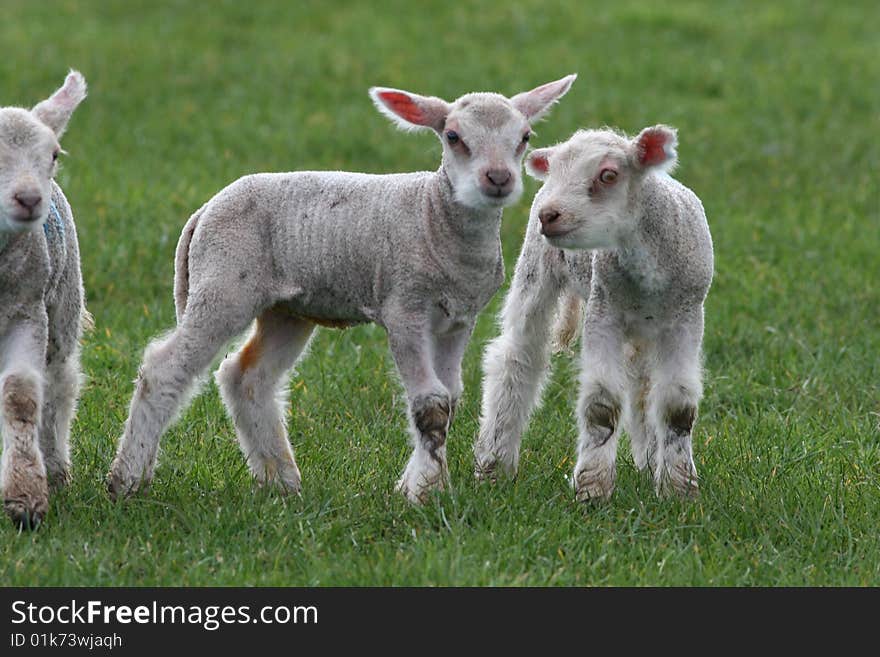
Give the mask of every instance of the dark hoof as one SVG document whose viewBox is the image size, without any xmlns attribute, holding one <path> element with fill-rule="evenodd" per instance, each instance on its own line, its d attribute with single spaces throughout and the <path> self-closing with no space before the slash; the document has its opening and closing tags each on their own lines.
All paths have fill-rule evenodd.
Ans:
<svg viewBox="0 0 880 657">
<path fill-rule="evenodd" d="M 69 470 L 64 470 L 59 472 L 49 473 L 48 478 L 48 483 L 50 491 L 57 491 L 63 488 L 69 484 L 71 480 L 71 478 Z"/>
<path fill-rule="evenodd" d="M 8 499 L 4 501 L 4 509 L 16 528 L 20 531 L 32 531 L 37 529 L 40 525 L 47 512 L 47 504 L 43 502 L 38 502 L 35 504 L 27 504 L 20 500 Z"/>
<path fill-rule="evenodd" d="M 145 492 L 149 489 L 150 482 L 146 480 L 138 481 L 126 481 L 116 475 L 111 471 L 107 476 L 106 483 L 109 496 L 112 501 L 120 501 L 131 497 L 140 492 Z"/>
</svg>

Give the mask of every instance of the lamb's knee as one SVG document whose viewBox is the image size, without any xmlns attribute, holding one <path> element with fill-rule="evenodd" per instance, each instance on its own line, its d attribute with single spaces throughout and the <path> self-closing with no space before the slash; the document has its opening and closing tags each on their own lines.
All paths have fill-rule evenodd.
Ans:
<svg viewBox="0 0 880 657">
<path fill-rule="evenodd" d="M 698 396 L 692 389 L 684 386 L 675 386 L 666 389 L 666 396 L 655 408 L 655 418 L 658 435 L 662 441 L 658 446 L 656 461 L 652 465 L 658 492 L 665 491 L 669 486 L 674 491 L 686 497 L 692 497 L 697 494 L 698 480 L 692 452 L 692 431 L 697 418 Z"/>
<path fill-rule="evenodd" d="M 156 340 L 148 345 L 145 350 L 143 359 L 137 373 L 136 384 L 136 395 L 143 397 L 147 397 L 157 388 L 163 387 L 160 377 L 162 366 L 168 363 L 168 356 L 166 353 L 166 342 L 161 340 Z"/>
<path fill-rule="evenodd" d="M 614 434 L 619 424 L 621 405 L 616 398 L 603 388 L 589 396 L 585 401 L 583 407 L 583 415 L 585 426 L 596 447 L 604 445 Z"/>
<path fill-rule="evenodd" d="M 2 382 L 2 403 L 3 413 L 8 422 L 15 424 L 33 425 L 37 423 L 41 401 L 40 386 L 37 378 L 21 375 L 10 375 Z"/>
<path fill-rule="evenodd" d="M 78 361 L 74 360 L 67 360 L 58 367 L 50 370 L 49 387 L 51 391 L 51 396 L 57 399 L 63 403 L 75 402 L 80 390 L 82 375 L 79 368 Z"/>
<path fill-rule="evenodd" d="M 667 409 L 665 416 L 665 423 L 669 430 L 667 438 L 667 443 L 686 438 L 691 434 L 697 415 L 697 408 L 695 404 L 684 403 L 686 404 L 672 406 Z"/>
<path fill-rule="evenodd" d="M 219 386 L 231 395 L 253 397 L 254 393 L 253 389 L 260 381 L 261 370 L 260 365 L 263 357 L 264 347 L 261 326 L 258 320 L 255 330 L 243 347 L 236 353 L 226 358 L 221 365 L 216 374 L 216 379 Z"/>
<path fill-rule="evenodd" d="M 532 378 L 534 372 L 539 372 L 546 366 L 549 354 L 549 342 L 542 336 L 523 333 L 519 331 L 508 331 L 498 336 L 487 345 L 483 358 L 483 367 L 485 375 L 501 380 L 507 379 Z"/>
<path fill-rule="evenodd" d="M 219 388 L 224 395 L 232 393 L 239 387 L 242 381 L 242 371 L 238 364 L 236 356 L 230 356 L 223 360 L 215 374 L 215 379 Z"/>
<path fill-rule="evenodd" d="M 443 394 L 429 394 L 417 397 L 412 403 L 412 410 L 413 420 L 419 433 L 422 444 L 432 455 L 436 455 L 437 450 L 445 444 L 447 431 L 452 413 L 452 406 L 450 396 Z"/>
</svg>

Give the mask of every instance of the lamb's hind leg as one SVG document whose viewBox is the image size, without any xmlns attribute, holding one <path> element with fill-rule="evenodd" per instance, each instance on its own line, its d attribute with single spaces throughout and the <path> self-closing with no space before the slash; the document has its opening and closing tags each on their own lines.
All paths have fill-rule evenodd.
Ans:
<svg viewBox="0 0 880 657">
<path fill-rule="evenodd" d="M 75 410 L 80 383 L 79 355 L 77 351 L 65 359 L 51 362 L 47 368 L 47 377 L 40 432 L 40 444 L 50 486 L 57 488 L 67 483 L 69 479 L 70 458 L 69 453 L 69 439 L 71 423 Z"/>
<path fill-rule="evenodd" d="M 254 316 L 256 301 L 250 292 L 238 291 L 235 295 L 191 297 L 180 325 L 168 335 L 155 340 L 148 346 L 141 366 L 124 431 L 108 477 L 108 486 L 112 498 L 130 495 L 151 482 L 161 435 L 181 407 L 196 378 L 202 373 L 223 345 L 246 328 Z"/>
<path fill-rule="evenodd" d="M 259 317 L 247 342 L 238 352 L 227 357 L 217 371 L 216 379 L 228 411 L 235 425 L 239 442 L 253 476 L 260 483 L 277 483 L 289 492 L 299 492 L 301 479 L 287 435 L 284 418 L 285 404 L 282 400 L 285 376 L 305 348 L 314 329 L 313 322 L 291 316 L 282 309 L 270 309 Z"/>
</svg>

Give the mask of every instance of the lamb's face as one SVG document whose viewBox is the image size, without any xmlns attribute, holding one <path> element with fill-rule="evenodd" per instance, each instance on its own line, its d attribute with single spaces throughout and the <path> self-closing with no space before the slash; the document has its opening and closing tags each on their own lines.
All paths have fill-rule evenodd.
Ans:
<svg viewBox="0 0 880 657">
<path fill-rule="evenodd" d="M 61 150 L 58 140 L 63 133 L 74 110 L 86 95 L 86 82 L 80 73 L 72 70 L 66 77 L 64 85 L 30 111 L 19 108 L 0 108 L 0 232 L 18 232 L 35 229 L 43 224 L 47 218 L 51 201 L 52 181 L 57 169 L 57 159 Z"/>
<path fill-rule="evenodd" d="M 617 237 L 629 219 L 626 209 L 628 192 L 633 176 L 627 161 L 627 141 L 610 131 L 590 131 L 578 133 L 568 142 L 549 149 L 541 149 L 530 153 L 528 165 L 530 173 L 542 171 L 546 173 L 545 183 L 542 189 L 540 206 L 536 207 L 536 219 L 541 222 L 541 231 L 549 243 L 557 247 L 586 249 L 607 248 L 615 245 Z"/>
<path fill-rule="evenodd" d="M 0 112 L 0 231 L 17 232 L 33 229 L 42 225 L 48 215 L 51 196 L 51 182 L 56 172 L 60 146 L 54 132 L 27 110 L 15 108 L 2 108 Z"/>
<path fill-rule="evenodd" d="M 540 222 L 542 233 L 550 244 L 559 248 L 582 249 L 613 248 L 619 246 L 623 237 L 633 232 L 638 218 L 634 210 L 639 187 L 645 173 L 655 168 L 670 169 L 675 163 L 676 132 L 665 126 L 656 126 L 642 131 L 638 137 L 631 140 L 610 130 L 579 131 L 567 142 L 552 147 L 531 151 L 526 162 L 526 168 L 530 175 L 545 181 L 537 203 L 533 207 L 531 220 Z"/>
<path fill-rule="evenodd" d="M 522 160 L 531 132 L 529 122 L 505 97 L 496 94 L 474 93 L 461 98 L 454 103 L 440 135 L 443 146 L 444 167 L 451 182 L 458 202 L 471 208 L 501 207 L 515 203 L 519 198 L 523 189 L 521 173 Z"/>
<path fill-rule="evenodd" d="M 522 193 L 521 164 L 531 130 L 530 124 L 545 115 L 553 104 L 569 90 L 576 76 L 570 75 L 508 98 L 496 93 L 469 93 L 450 103 L 438 97 L 424 96 L 392 88 L 372 87 L 370 94 L 378 110 L 405 130 L 432 129 L 443 143 L 443 168 L 452 185 L 456 201 L 467 207 L 477 209 L 507 206 L 515 202 Z"/>
</svg>

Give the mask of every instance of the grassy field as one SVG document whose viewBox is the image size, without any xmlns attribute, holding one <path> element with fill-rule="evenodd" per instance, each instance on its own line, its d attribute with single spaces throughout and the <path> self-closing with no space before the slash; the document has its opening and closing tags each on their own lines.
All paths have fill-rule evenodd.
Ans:
<svg viewBox="0 0 880 657">
<path fill-rule="evenodd" d="M 2 104 L 35 104 L 59 85 L 70 66 L 84 72 L 91 92 L 70 123 L 60 180 L 77 215 L 89 306 L 98 323 L 83 349 L 88 379 L 74 431 L 74 483 L 52 499 L 49 518 L 38 533 L 18 535 L 7 522 L 0 524 L 0 585 L 875 585 L 880 583 L 880 191 L 880 56 L 878 3 L 734 2 L 578 2 L 450 3 L 192 2 L 7 0 L 0 29 Z M 576 504 L 568 480 L 573 467 L 575 370 L 569 357 L 556 357 L 552 382 L 526 436 L 518 480 L 478 486 L 472 479 L 471 443 L 478 426 L 481 348 L 494 333 L 500 293 L 482 316 L 465 359 L 466 393 L 449 441 L 453 490 L 416 509 L 391 492 L 408 455 L 401 397 L 382 330 L 371 326 L 340 332 L 321 330 L 291 387 L 290 434 L 304 478 L 303 497 L 287 499 L 254 488 L 213 382 L 167 435 L 151 494 L 114 506 L 105 494 L 104 477 L 122 427 L 141 353 L 149 338 L 173 325 L 172 253 L 186 217 L 219 189 L 244 173 L 267 170 L 342 169 L 382 172 L 434 169 L 440 150 L 433 136 L 398 133 L 371 105 L 366 90 L 376 83 L 452 98 L 475 89 L 512 94 L 574 71 L 581 77 L 539 130 L 533 146 L 552 144 L 581 126 L 614 125 L 630 132 L 661 121 L 680 128 L 680 179 L 702 196 L 716 243 L 716 276 L 708 300 L 705 344 L 706 392 L 694 441 L 703 494 L 696 503 L 655 499 L 649 480 L 633 468 L 625 443 L 615 496 L 608 505 L 590 509 Z M 504 255 L 511 273 L 536 185 L 529 180 L 523 200 L 504 215 Z"/>
</svg>

